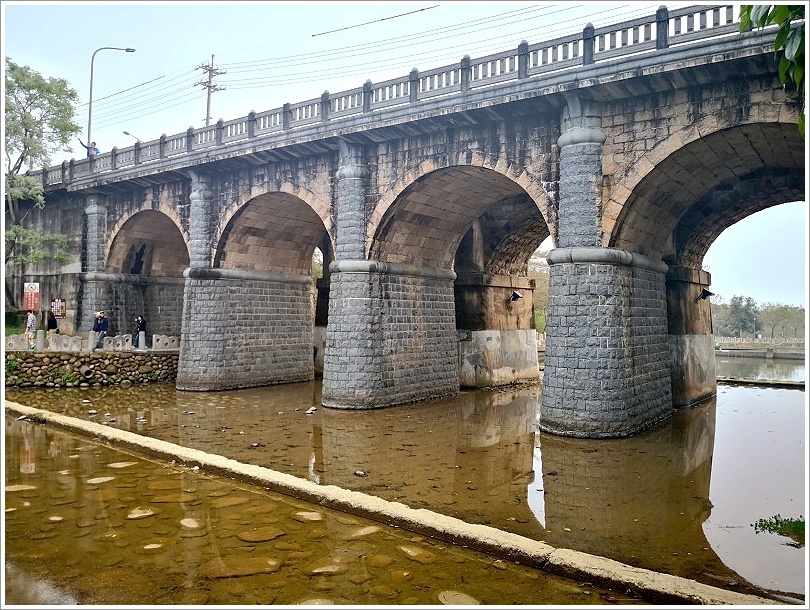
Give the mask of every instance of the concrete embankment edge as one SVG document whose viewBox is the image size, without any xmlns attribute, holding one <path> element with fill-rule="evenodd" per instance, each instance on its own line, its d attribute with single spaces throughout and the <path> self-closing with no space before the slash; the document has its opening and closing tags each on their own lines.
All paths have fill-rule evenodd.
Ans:
<svg viewBox="0 0 810 610">
<path fill-rule="evenodd" d="M 779 603 L 772 600 L 725 590 L 684 578 L 629 566 L 616 561 L 568 549 L 557 549 L 546 544 L 488 526 L 472 524 L 425 509 L 413 509 L 403 504 L 330 485 L 318 485 L 307 480 L 259 466 L 252 465 L 100 424 L 33 408 L 5 400 L 6 414 L 13 417 L 25 416 L 28 420 L 85 436 L 118 449 L 129 450 L 156 458 L 256 485 L 260 487 L 411 531 L 477 550 L 507 560 L 542 569 L 547 572 L 623 591 L 630 589 L 647 602 L 660 604 L 743 605 L 773 605 Z"/>
</svg>

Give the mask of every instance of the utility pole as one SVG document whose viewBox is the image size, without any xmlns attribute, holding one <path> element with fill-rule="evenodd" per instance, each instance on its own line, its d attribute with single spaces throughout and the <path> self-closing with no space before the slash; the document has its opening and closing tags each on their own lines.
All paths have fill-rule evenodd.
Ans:
<svg viewBox="0 0 810 610">
<path fill-rule="evenodd" d="M 207 89 L 207 105 L 205 121 L 206 128 L 209 126 L 211 117 L 210 109 L 211 105 L 211 94 L 216 91 L 220 91 L 226 88 L 213 84 L 213 77 L 216 76 L 226 74 L 226 71 L 216 70 L 214 66 L 214 55 L 212 54 L 210 64 L 202 64 L 196 68 L 207 72 L 207 78 L 195 84 L 201 86 Z"/>
</svg>

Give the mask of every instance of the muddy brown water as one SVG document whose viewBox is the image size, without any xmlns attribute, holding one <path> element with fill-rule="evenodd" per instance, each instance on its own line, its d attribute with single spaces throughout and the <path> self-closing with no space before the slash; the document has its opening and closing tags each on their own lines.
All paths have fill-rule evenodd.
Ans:
<svg viewBox="0 0 810 610">
<path fill-rule="evenodd" d="M 573 581 L 381 524 L 223 478 L 161 463 L 31 422 L 6 418 L 5 603 L 42 605 L 261 604 L 300 605 L 345 604 L 459 605 L 464 604 L 642 604 L 642 600 L 584 582 Z"/>
<path fill-rule="evenodd" d="M 171 384 L 78 389 L 7 389 L 6 398 L 23 404 L 97 422 L 309 479 L 315 483 L 335 485 L 509 531 L 562 548 L 571 548 L 732 590 L 791 600 L 803 600 L 807 558 L 804 548 L 791 548 L 783 536 L 753 531 L 752 522 L 778 514 L 788 518 L 806 514 L 804 443 L 806 411 L 803 390 L 720 386 L 717 400 L 677 411 L 670 421 L 629 439 L 599 440 L 573 439 L 536 432 L 540 387 L 466 392 L 448 399 L 371 411 L 345 411 L 320 408 L 320 382 L 215 393 L 178 392 Z M 306 593 L 302 590 L 280 601 L 259 603 L 294 603 Z M 549 604 L 506 597 L 494 603 Z M 430 584 L 432 595 L 457 589 Z M 426 593 L 415 604 L 442 603 Z M 617 592 L 600 592 L 617 600 Z"/>
</svg>

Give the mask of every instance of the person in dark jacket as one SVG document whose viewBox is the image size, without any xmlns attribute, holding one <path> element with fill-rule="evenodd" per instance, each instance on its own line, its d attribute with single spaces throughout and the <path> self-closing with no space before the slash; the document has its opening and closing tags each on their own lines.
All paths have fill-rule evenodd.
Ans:
<svg viewBox="0 0 810 610">
<path fill-rule="evenodd" d="M 48 311 L 47 326 L 47 332 L 48 336 L 55 334 L 59 334 L 58 323 L 53 311 Z"/>
<path fill-rule="evenodd" d="M 134 325 L 133 340 L 132 344 L 134 348 L 139 348 L 139 339 L 141 331 L 146 332 L 147 328 L 146 322 L 142 316 L 139 315 L 134 318 Z M 144 349 L 146 346 L 144 343 Z"/>
<path fill-rule="evenodd" d="M 93 331 L 97 333 L 97 339 L 96 344 L 92 351 L 103 348 L 103 340 L 107 335 L 109 328 L 109 321 L 104 311 L 100 311 L 96 313 L 96 319 L 93 326 Z"/>
</svg>

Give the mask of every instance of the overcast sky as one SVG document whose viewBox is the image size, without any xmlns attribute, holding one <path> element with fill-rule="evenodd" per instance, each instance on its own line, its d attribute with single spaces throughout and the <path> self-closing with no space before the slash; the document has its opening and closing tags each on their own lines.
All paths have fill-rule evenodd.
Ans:
<svg viewBox="0 0 810 610">
<path fill-rule="evenodd" d="M 413 67 L 424 70 L 458 62 L 466 54 L 474 58 L 516 47 L 524 40 L 533 43 L 580 31 L 588 23 L 599 26 L 653 14 L 662 3 L 415 2 L 196 2 L 3 2 L 3 55 L 46 76 L 66 79 L 79 93 L 76 121 L 82 128 L 81 140 L 86 141 L 91 64 L 93 73 L 92 138 L 103 152 L 132 145 L 136 139 L 147 141 L 205 125 L 208 104 L 205 66 L 213 67 L 215 92 L 210 97 L 210 123 L 319 97 L 326 89 L 333 93 L 407 74 Z M 712 291 L 728 299 L 735 295 L 750 296 L 759 303 L 806 304 L 807 206 L 802 203 L 762 212 L 728 229 L 714 244 L 704 264 L 713 275 Z M 52 158 L 52 162 L 85 157 L 77 139 L 71 152 Z M 135 53 L 109 49 L 93 52 L 102 47 L 135 48 Z M 695 3 L 666 3 L 670 9 Z"/>
</svg>

